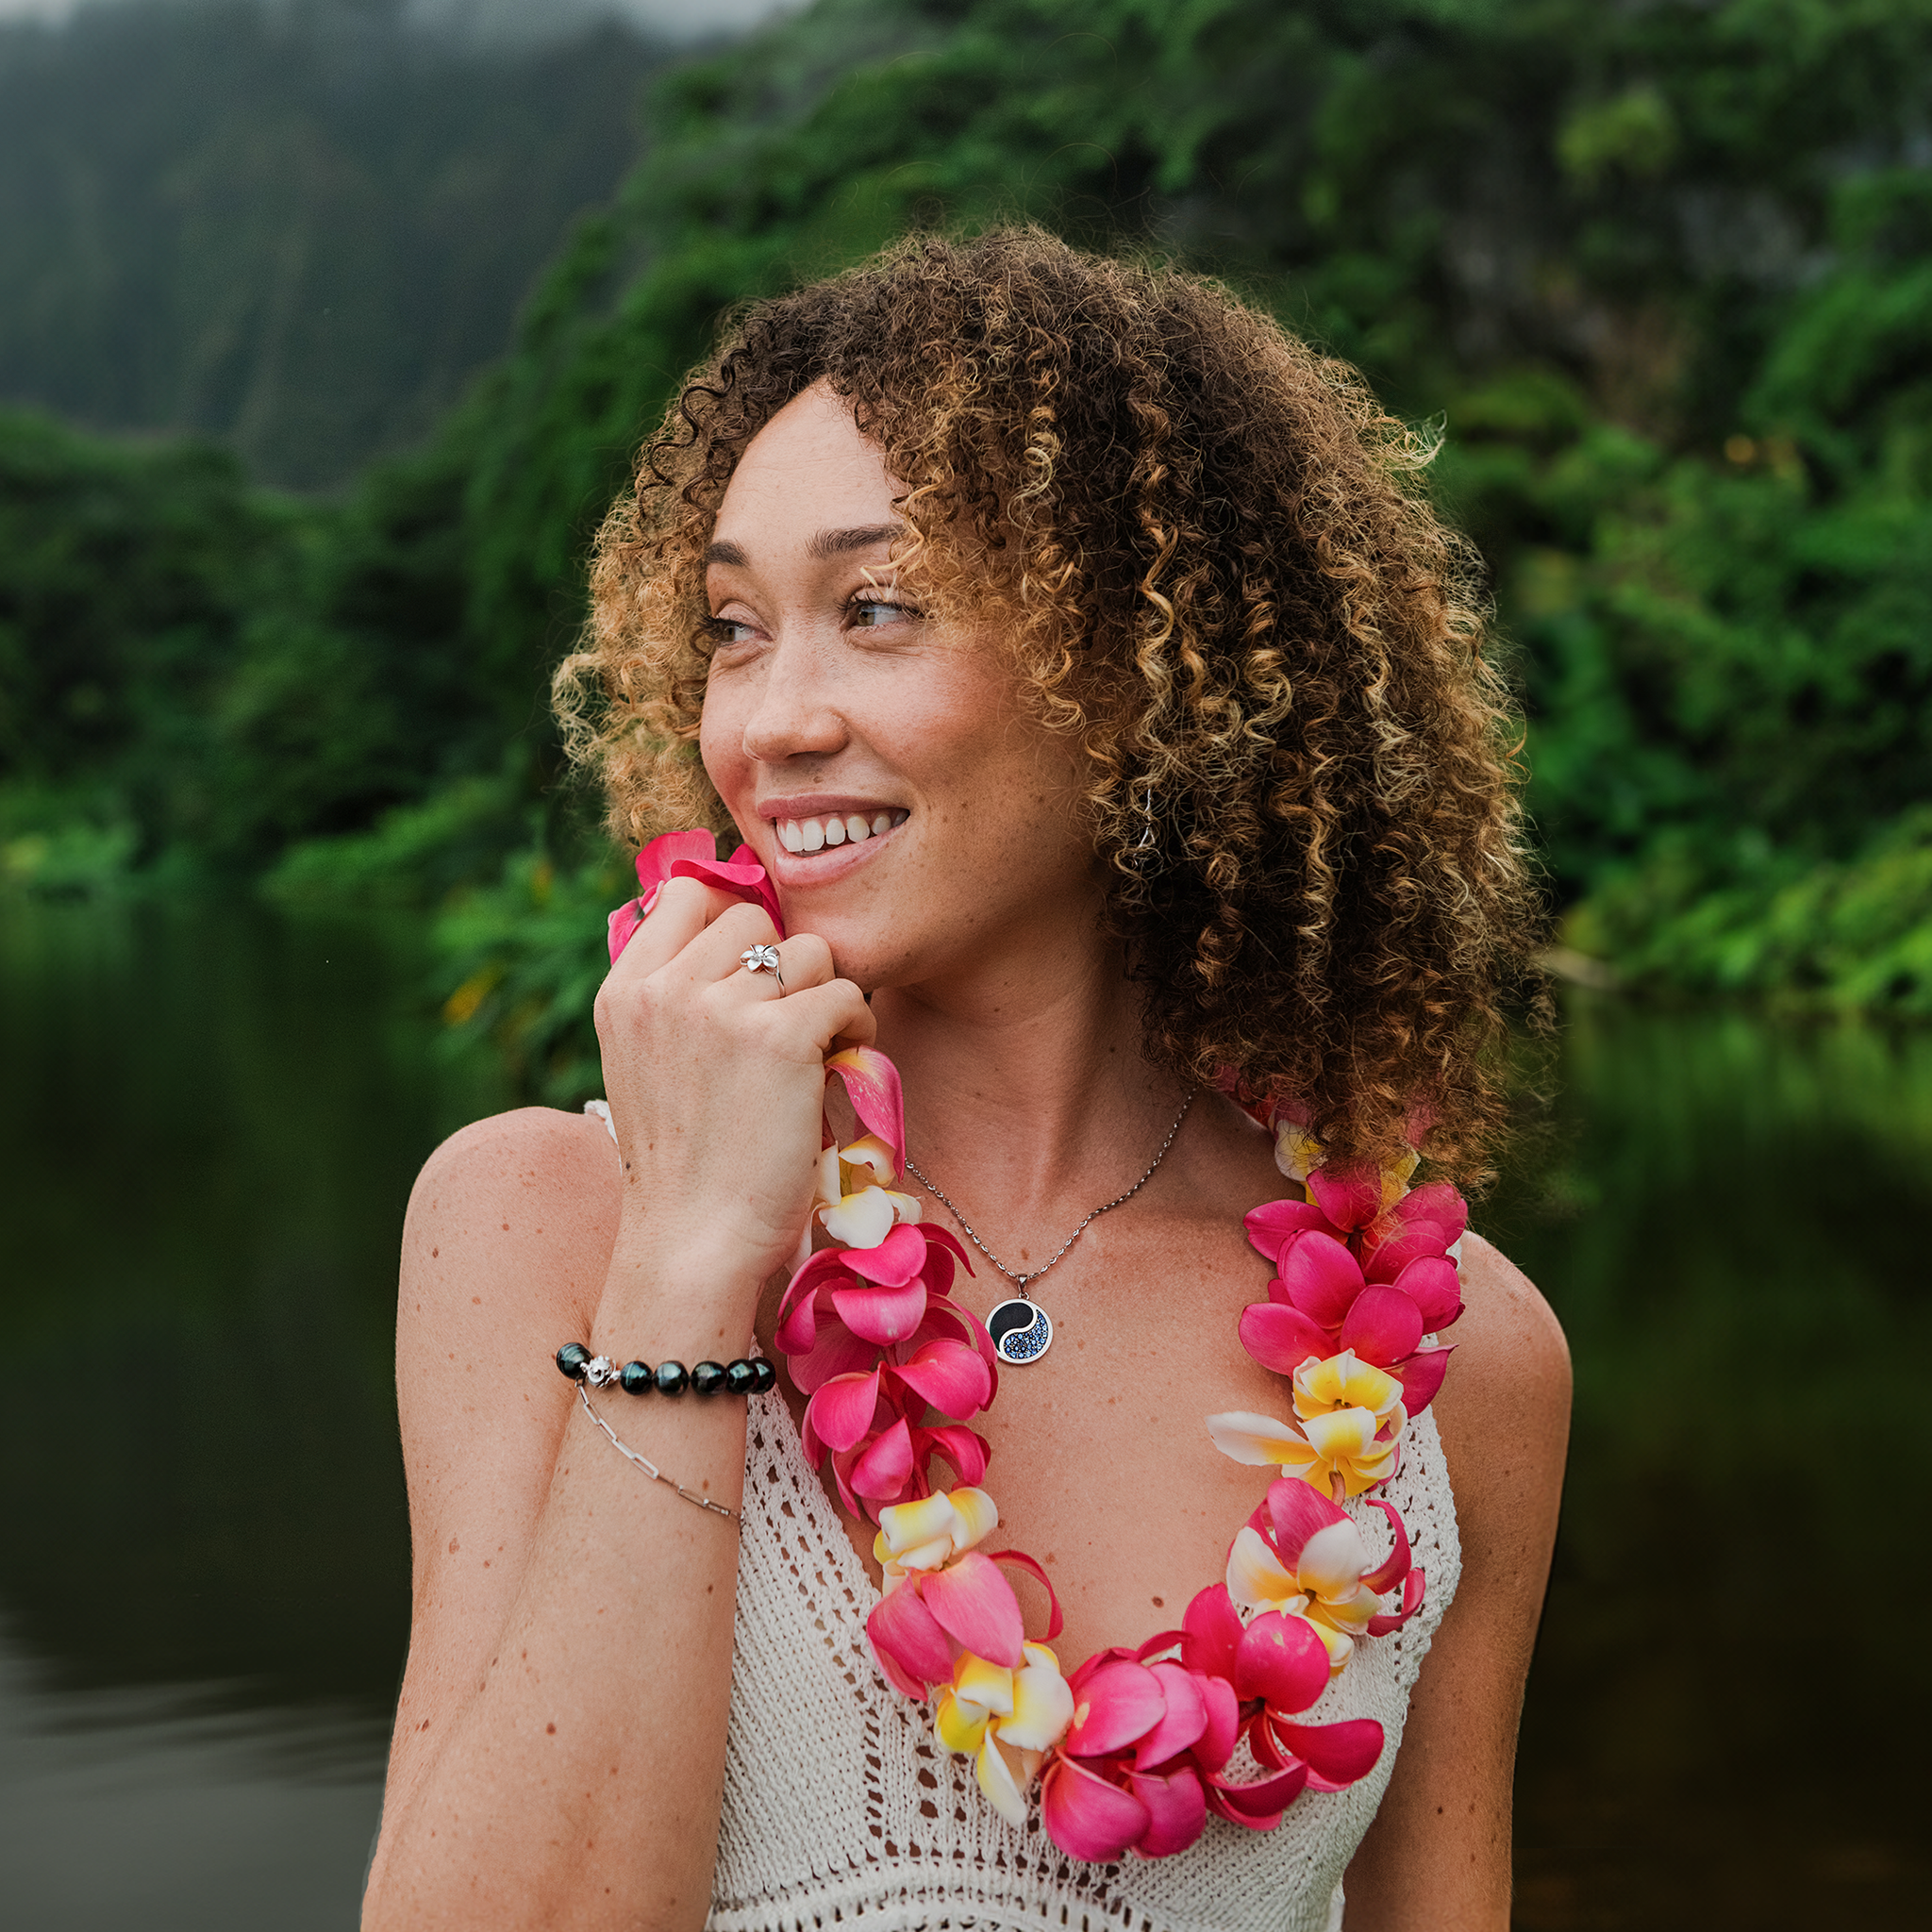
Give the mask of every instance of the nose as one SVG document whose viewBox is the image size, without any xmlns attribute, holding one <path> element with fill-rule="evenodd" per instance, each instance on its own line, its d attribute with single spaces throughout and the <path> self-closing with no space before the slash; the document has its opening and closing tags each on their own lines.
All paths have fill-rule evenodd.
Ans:
<svg viewBox="0 0 1932 1932">
<path fill-rule="evenodd" d="M 817 638 L 807 636 L 782 637 L 766 657 L 757 702 L 743 726 L 742 743 L 745 756 L 758 762 L 777 764 L 791 758 L 830 757 L 843 748 L 850 738 L 846 723 L 835 703 L 825 673 L 824 654 Z"/>
</svg>

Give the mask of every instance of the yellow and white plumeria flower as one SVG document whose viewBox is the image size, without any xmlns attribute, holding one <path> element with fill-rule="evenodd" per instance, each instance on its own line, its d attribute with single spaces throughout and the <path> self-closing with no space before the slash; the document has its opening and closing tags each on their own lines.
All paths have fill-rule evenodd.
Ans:
<svg viewBox="0 0 1932 1932">
<path fill-rule="evenodd" d="M 1300 1427 L 1250 1412 L 1231 1412 L 1206 1419 L 1216 1446 L 1235 1460 L 1253 1465 L 1274 1464 L 1326 1492 L 1339 1485 L 1348 1497 L 1358 1495 L 1393 1474 L 1406 1419 L 1400 1381 L 1345 1350 L 1324 1360 L 1305 1362 L 1294 1375 L 1294 1403 Z"/>
<path fill-rule="evenodd" d="M 1229 1552 L 1224 1583 L 1229 1601 L 1244 1617 L 1275 1612 L 1303 1620 L 1327 1650 L 1331 1678 L 1350 1660 L 1356 1640 L 1399 1627 L 1421 1603 L 1424 1578 L 1413 1571 L 1406 1530 L 1393 1507 L 1378 1501 L 1370 1505 L 1387 1516 L 1395 1538 L 1388 1556 L 1378 1561 L 1373 1558 L 1359 1521 L 1304 1481 L 1281 1480 L 1271 1485 L 1265 1507 L 1240 1530 Z M 1400 1591 L 1400 1602 L 1391 1607 L 1391 1591 Z"/>
<path fill-rule="evenodd" d="M 866 1249 L 877 1246 L 895 1224 L 920 1223 L 923 1211 L 919 1200 L 889 1186 L 897 1176 L 893 1151 L 880 1137 L 868 1133 L 843 1148 L 826 1147 L 819 1158 L 814 1212 L 832 1239 L 844 1248 Z"/>
<path fill-rule="evenodd" d="M 1306 1186 L 1310 1175 L 1323 1169 L 1326 1157 L 1324 1147 L 1305 1124 L 1283 1112 L 1274 1117 L 1274 1157 L 1277 1169 L 1290 1180 Z M 1420 1154 L 1410 1147 L 1391 1165 L 1380 1170 L 1380 1207 L 1385 1212 L 1406 1194 L 1408 1183 L 1420 1162 Z"/>
<path fill-rule="evenodd" d="M 1289 1562 L 1254 1525 L 1243 1525 L 1230 1550 L 1224 1579 L 1234 1606 L 1245 1611 L 1276 1610 L 1305 1619 L 1328 1651 L 1331 1674 L 1340 1673 L 1351 1657 L 1355 1641 L 1386 1607 L 1381 1595 L 1363 1582 L 1373 1565 L 1356 1523 L 1337 1509 L 1335 1516 L 1309 1534 Z M 1319 1494 L 1302 1486 L 1312 1501 L 1333 1507 Z"/>
<path fill-rule="evenodd" d="M 957 1660 L 952 1687 L 941 1693 L 935 1716 L 935 1733 L 949 1751 L 975 1757 L 975 1775 L 982 1791 L 996 1811 L 1011 1824 L 1024 1827 L 1026 1821 L 1024 1787 L 1031 1782 L 1043 1757 L 1070 1727 L 1074 1712 L 1074 1696 L 1062 1675 L 1055 1653 L 1045 1645 L 1027 1642 L 1021 1667 L 1008 1670 L 966 1652 Z M 1015 1775 L 1012 1758 L 1019 1760 L 1020 1775 Z"/>
<path fill-rule="evenodd" d="M 1385 1370 L 1358 1359 L 1351 1348 L 1322 1360 L 1303 1362 L 1292 1378 L 1295 1411 L 1304 1423 L 1339 1410 L 1359 1408 L 1374 1415 L 1378 1426 L 1387 1425 L 1397 1435 L 1406 1424 L 1402 1382 Z"/>
<path fill-rule="evenodd" d="M 1283 1115 L 1276 1119 L 1274 1157 L 1277 1168 L 1289 1180 L 1305 1184 L 1309 1174 L 1322 1165 L 1324 1157 L 1322 1143 L 1300 1123 Z"/>
<path fill-rule="evenodd" d="M 960 1553 L 977 1545 L 998 1525 L 998 1511 L 992 1498 L 982 1489 L 962 1486 L 950 1491 L 938 1491 L 919 1501 L 887 1507 L 881 1510 L 874 1552 L 883 1570 L 888 1592 L 912 1574 L 940 1570 Z"/>
</svg>

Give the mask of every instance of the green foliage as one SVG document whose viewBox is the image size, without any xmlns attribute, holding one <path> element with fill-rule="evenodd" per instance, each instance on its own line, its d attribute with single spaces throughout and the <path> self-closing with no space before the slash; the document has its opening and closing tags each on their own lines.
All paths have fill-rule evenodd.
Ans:
<svg viewBox="0 0 1932 1932">
<path fill-rule="evenodd" d="M 505 850 L 541 834 L 513 764 L 499 774 L 457 778 L 419 801 L 391 808 L 364 832 L 305 840 L 291 845 L 263 877 L 262 888 L 268 897 L 283 905 L 348 908 L 388 906 L 417 910 L 437 905 L 465 886 L 492 878 L 501 866 Z"/>
<path fill-rule="evenodd" d="M 626 867 L 608 850 L 561 867 L 539 848 L 511 855 L 494 883 L 458 895 L 440 921 L 435 935 L 454 988 L 442 1005 L 442 1017 L 457 1053 L 478 1036 L 491 1040 L 524 1090 L 553 1105 L 573 1106 L 603 1091 L 601 1064 L 590 1018 L 593 1000 L 608 966 L 605 937 L 608 912 L 636 885 Z"/>
<path fill-rule="evenodd" d="M 376 471 L 347 505 L 306 506 L 252 488 L 233 456 L 202 444 L 122 447 L 83 437 L 39 417 L 0 411 L 0 834 L 12 836 L 8 874 L 42 889 L 105 877 L 106 854 L 165 875 L 253 872 L 296 841 L 357 828 L 451 778 L 530 761 L 533 661 L 492 666 L 472 652 L 462 624 L 467 583 L 461 444 L 447 437 L 424 455 Z M 58 854 L 92 852 L 78 871 Z"/>
<path fill-rule="evenodd" d="M 212 807 L 194 739 L 259 613 L 275 602 L 300 539 L 295 518 L 250 490 L 234 458 L 201 445 L 121 450 L 80 438 L 42 418 L 0 413 L 0 777 L 8 781 L 6 820 L 16 833 L 48 838 L 71 824 L 104 830 L 137 825 L 148 856 L 175 836 L 193 837 L 207 830 Z"/>
<path fill-rule="evenodd" d="M 1741 836 L 1731 853 L 1714 857 L 1680 837 L 1663 840 L 1635 868 L 1610 875 L 1566 922 L 1566 939 L 1588 954 L 1613 956 L 1631 980 L 1713 995 L 1753 995 L 1788 1009 L 1873 1013 L 1913 1020 L 1932 1019 L 1932 808 L 1922 807 L 1901 815 L 1850 859 L 1799 868 L 1760 837 Z"/>
</svg>

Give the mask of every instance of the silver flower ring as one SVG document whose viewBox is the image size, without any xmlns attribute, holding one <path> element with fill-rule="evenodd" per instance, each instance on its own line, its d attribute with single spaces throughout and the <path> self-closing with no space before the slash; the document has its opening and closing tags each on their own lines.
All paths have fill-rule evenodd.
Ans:
<svg viewBox="0 0 1932 1932">
<path fill-rule="evenodd" d="M 755 944 L 741 955 L 741 963 L 753 974 L 769 970 L 774 974 L 781 995 L 785 991 L 777 945 L 768 944 Z"/>
</svg>

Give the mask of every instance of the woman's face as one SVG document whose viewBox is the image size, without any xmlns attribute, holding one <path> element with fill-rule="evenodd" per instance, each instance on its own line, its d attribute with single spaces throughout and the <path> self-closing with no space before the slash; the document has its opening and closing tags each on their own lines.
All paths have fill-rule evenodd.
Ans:
<svg viewBox="0 0 1932 1932">
<path fill-rule="evenodd" d="M 945 978 L 972 966 L 1022 965 L 1026 952 L 1091 943 L 1101 888 L 1076 804 L 1077 775 L 1072 749 L 1022 716 L 1009 673 L 989 634 L 924 621 L 912 585 L 896 580 L 888 554 L 902 527 L 880 451 L 858 433 L 849 406 L 817 386 L 781 410 L 747 447 L 723 499 L 708 562 L 707 595 L 716 629 L 699 741 L 708 775 L 778 888 L 789 929 L 815 931 L 829 942 L 841 972 L 869 988 Z"/>
</svg>

